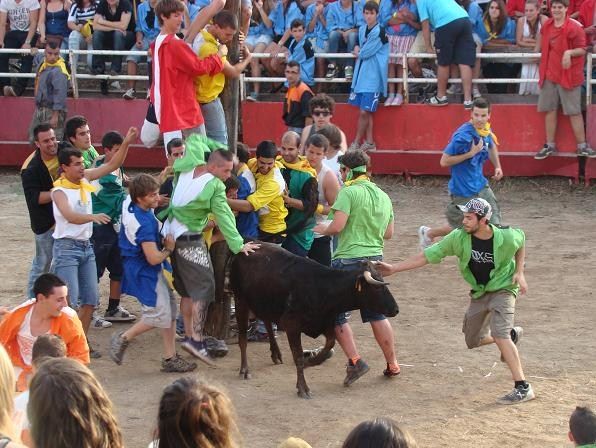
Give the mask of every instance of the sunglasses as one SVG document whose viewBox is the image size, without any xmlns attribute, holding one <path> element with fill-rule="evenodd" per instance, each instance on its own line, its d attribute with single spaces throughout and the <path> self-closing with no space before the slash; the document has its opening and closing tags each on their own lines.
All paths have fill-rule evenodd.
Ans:
<svg viewBox="0 0 596 448">
<path fill-rule="evenodd" d="M 311 114 L 314 116 L 321 116 L 326 117 L 332 114 L 328 111 L 324 111 L 316 110 Z"/>
</svg>

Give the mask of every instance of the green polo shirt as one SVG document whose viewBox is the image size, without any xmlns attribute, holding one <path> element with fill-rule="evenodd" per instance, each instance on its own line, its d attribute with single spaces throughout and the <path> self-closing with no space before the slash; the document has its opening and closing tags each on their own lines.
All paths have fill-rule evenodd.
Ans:
<svg viewBox="0 0 596 448">
<path fill-rule="evenodd" d="M 368 180 L 356 180 L 351 185 L 343 187 L 339 192 L 337 198 L 332 207 L 333 211 L 340 211 L 348 215 L 346 225 L 339 235 L 337 248 L 332 259 L 343 259 L 367 257 L 382 255 L 384 246 L 384 235 L 389 224 L 394 217 L 392 203 L 388 195 L 375 184 Z"/>
<path fill-rule="evenodd" d="M 507 228 L 503 229 L 490 225 L 494 233 L 493 246 L 494 269 L 490 272 L 490 281 L 485 285 L 478 285 L 468 265 L 471 257 L 472 247 L 471 236 L 462 229 L 456 229 L 451 232 L 440 241 L 425 249 L 424 254 L 429 263 L 436 264 L 440 262 L 447 256 L 455 256 L 459 258 L 458 266 L 463 277 L 471 286 L 473 299 L 481 297 L 484 293 L 505 290 L 517 296 L 519 289 L 518 285 L 511 282 L 516 269 L 515 256 L 518 250 L 525 245 L 525 233 L 519 229 Z"/>
</svg>

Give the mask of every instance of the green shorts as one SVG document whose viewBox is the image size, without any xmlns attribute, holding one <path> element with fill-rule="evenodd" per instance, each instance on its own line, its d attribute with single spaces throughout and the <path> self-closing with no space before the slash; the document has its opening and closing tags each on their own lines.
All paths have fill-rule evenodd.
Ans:
<svg viewBox="0 0 596 448">
<path fill-rule="evenodd" d="M 486 200 L 491 205 L 492 211 L 492 216 L 489 222 L 495 225 L 501 225 L 501 214 L 500 209 L 493 192 L 491 188 L 487 184 L 477 195 L 466 197 L 451 195 L 451 203 L 447 206 L 446 217 L 449 224 L 454 229 L 462 226 L 463 216 L 463 212 L 456 205 L 464 205 L 471 199 L 478 197 Z"/>
</svg>

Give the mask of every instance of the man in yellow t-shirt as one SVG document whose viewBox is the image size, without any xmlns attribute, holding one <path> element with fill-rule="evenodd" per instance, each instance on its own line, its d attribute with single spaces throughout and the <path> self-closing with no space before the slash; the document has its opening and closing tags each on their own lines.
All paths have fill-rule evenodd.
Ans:
<svg viewBox="0 0 596 448">
<path fill-rule="evenodd" d="M 248 212 L 257 211 L 259 216 L 259 240 L 277 244 L 281 244 L 285 237 L 286 224 L 285 219 L 288 213 L 283 201 L 283 194 L 286 189 L 286 185 L 276 161 L 277 147 L 273 141 L 263 141 L 256 148 L 256 159 L 248 160 L 248 166 L 255 176 L 256 184 L 256 191 L 245 200 L 233 199 L 228 199 L 228 203 L 233 210 L 241 212 Z"/>
<path fill-rule="evenodd" d="M 212 139 L 227 145 L 227 131 L 224 111 L 219 96 L 224 87 L 226 78 L 238 78 L 251 61 L 252 56 L 246 47 L 244 47 L 244 60 L 232 66 L 226 58 L 222 58 L 224 65 L 223 71 L 212 76 L 207 74 L 196 77 L 195 82 L 196 98 L 200 105 L 204 120 L 207 136 Z M 217 53 L 220 45 L 227 45 L 231 43 L 238 28 L 237 17 L 229 11 L 223 9 L 213 17 L 212 23 L 197 35 L 193 43 L 193 49 L 201 59 Z M 241 33 L 239 41 L 243 42 L 244 37 Z"/>
</svg>

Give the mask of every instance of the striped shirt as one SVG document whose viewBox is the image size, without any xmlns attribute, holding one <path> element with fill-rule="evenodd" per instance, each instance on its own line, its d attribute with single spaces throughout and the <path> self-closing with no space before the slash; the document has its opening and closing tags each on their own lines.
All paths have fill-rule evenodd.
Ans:
<svg viewBox="0 0 596 448">
<path fill-rule="evenodd" d="M 95 15 L 97 6 L 96 2 L 92 1 L 90 5 L 82 9 L 79 8 L 76 3 L 73 3 L 70 9 L 68 18 L 68 22 L 74 22 L 78 25 L 79 24 L 84 24 L 90 20 L 92 21 Z"/>
</svg>

